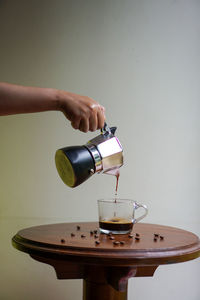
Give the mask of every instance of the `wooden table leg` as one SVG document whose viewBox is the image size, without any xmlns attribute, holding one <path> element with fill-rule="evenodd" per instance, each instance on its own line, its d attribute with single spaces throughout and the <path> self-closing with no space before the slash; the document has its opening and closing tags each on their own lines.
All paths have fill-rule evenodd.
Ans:
<svg viewBox="0 0 200 300">
<path fill-rule="evenodd" d="M 56 272 L 58 279 L 83 279 L 83 300 L 127 300 L 128 294 L 127 296 L 128 282 L 129 278 L 136 277 L 153 276 L 155 271 L 158 266 L 134 266 L 130 267 L 118 266 L 105 266 L 82 264 L 80 262 L 76 262 L 45 257 L 35 255 L 31 253 L 31 257 L 36 260 L 53 266 Z"/>
<path fill-rule="evenodd" d="M 137 269 L 133 267 L 106 267 L 92 266 L 88 266 L 84 277 L 83 286 L 83 300 L 127 300 L 127 296 L 128 280 L 131 277 L 135 276 Z"/>
<path fill-rule="evenodd" d="M 83 283 L 83 300 L 127 300 L 127 286 L 124 292 L 123 290 L 122 292 L 115 289 L 110 285 L 106 283 L 94 282 L 92 282 L 88 280 L 84 280 Z"/>
</svg>

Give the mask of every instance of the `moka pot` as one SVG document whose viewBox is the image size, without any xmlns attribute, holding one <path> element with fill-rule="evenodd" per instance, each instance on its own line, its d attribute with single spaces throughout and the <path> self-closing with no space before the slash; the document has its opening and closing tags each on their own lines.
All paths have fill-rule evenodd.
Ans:
<svg viewBox="0 0 200 300">
<path fill-rule="evenodd" d="M 101 134 L 89 141 L 85 145 L 77 146 L 73 146 L 62 148 L 56 151 L 55 158 L 56 167 L 59 174 L 64 183 L 70 187 L 75 187 L 79 185 L 96 173 L 108 173 L 115 170 L 119 169 L 123 164 L 123 150 L 121 145 L 118 139 L 115 135 L 116 127 L 109 128 L 105 122 L 105 127 L 101 130 Z"/>
</svg>

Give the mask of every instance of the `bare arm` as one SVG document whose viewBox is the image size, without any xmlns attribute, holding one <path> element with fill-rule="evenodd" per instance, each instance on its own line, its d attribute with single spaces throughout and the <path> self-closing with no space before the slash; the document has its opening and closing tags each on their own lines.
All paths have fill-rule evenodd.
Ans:
<svg viewBox="0 0 200 300">
<path fill-rule="evenodd" d="M 102 128 L 104 124 L 105 118 L 105 109 L 99 104 L 91 98 L 60 90 L 45 88 L 32 87 L 28 87 L 6 83 L 0 83 L 0 116 L 15 114 L 26 113 L 40 112 L 52 110 L 62 111 L 68 120 L 70 121 L 73 128 L 78 129 L 84 132 L 91 131 Z"/>
</svg>

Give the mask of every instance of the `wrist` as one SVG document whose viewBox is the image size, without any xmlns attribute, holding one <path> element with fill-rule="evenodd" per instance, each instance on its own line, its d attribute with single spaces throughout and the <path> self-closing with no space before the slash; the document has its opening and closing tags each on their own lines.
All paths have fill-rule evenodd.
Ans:
<svg viewBox="0 0 200 300">
<path fill-rule="evenodd" d="M 55 106 L 55 110 L 62 111 L 63 111 L 65 106 L 66 106 L 66 104 L 70 98 L 70 93 L 67 92 L 62 90 L 54 90 L 55 95 L 54 98 Z"/>
</svg>

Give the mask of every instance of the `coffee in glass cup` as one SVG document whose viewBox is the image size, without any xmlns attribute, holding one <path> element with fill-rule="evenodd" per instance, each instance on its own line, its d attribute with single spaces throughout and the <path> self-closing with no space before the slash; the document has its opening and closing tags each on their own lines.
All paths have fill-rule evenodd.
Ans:
<svg viewBox="0 0 200 300">
<path fill-rule="evenodd" d="M 126 234 L 132 231 L 133 225 L 138 222 L 146 216 L 148 212 L 146 205 L 140 204 L 130 199 L 114 199 L 102 199 L 98 200 L 99 225 L 100 232 L 107 234 L 111 233 L 114 234 Z M 138 208 L 142 208 L 144 211 L 143 215 L 135 219 L 135 212 Z"/>
</svg>

